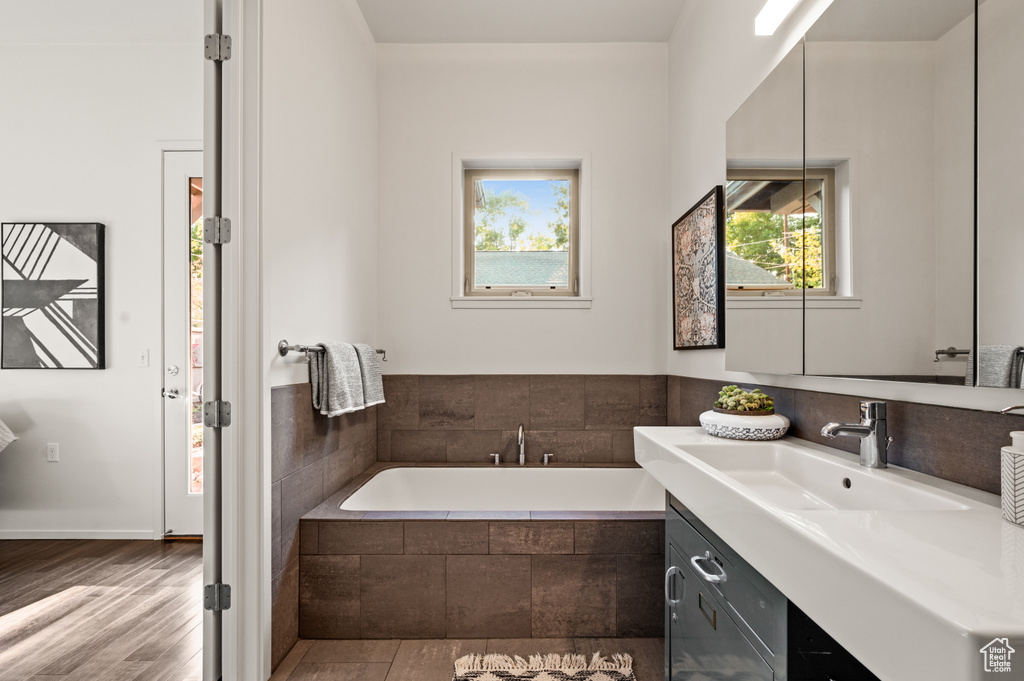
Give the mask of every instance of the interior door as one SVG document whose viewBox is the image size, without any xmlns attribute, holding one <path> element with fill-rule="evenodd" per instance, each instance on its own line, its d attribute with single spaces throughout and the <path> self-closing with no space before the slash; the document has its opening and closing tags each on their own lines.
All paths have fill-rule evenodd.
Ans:
<svg viewBox="0 0 1024 681">
<path fill-rule="evenodd" d="M 164 293 L 163 320 L 164 331 L 162 361 L 163 375 L 164 481 L 164 526 L 166 535 L 203 535 L 203 433 L 202 410 L 203 399 L 202 356 L 202 189 L 203 157 L 201 151 L 164 151 L 163 156 L 163 289 Z"/>
</svg>

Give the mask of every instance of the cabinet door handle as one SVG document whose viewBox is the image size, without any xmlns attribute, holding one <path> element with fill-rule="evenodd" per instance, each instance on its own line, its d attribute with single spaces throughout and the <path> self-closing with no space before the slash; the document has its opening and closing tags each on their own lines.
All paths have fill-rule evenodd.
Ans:
<svg viewBox="0 0 1024 681">
<path fill-rule="evenodd" d="M 727 576 L 723 568 L 719 567 L 721 570 L 720 574 L 713 574 L 708 572 L 700 565 L 700 561 L 712 562 L 712 556 L 710 551 L 706 551 L 705 556 L 693 556 L 690 562 L 696 572 L 700 576 L 706 581 L 712 583 L 722 583 L 726 582 Z"/>
<path fill-rule="evenodd" d="M 677 566 L 671 566 L 666 573 L 664 586 L 665 600 L 669 607 L 674 607 L 679 603 L 681 599 L 673 599 L 670 595 L 671 585 L 674 575 L 682 573 Z"/>
</svg>

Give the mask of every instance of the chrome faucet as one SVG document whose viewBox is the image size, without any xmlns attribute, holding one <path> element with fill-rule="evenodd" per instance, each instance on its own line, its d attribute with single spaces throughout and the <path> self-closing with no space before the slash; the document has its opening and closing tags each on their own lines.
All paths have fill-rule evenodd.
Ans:
<svg viewBox="0 0 1024 681">
<path fill-rule="evenodd" d="M 887 468 L 887 449 L 893 438 L 887 436 L 886 413 L 886 403 L 878 401 L 866 401 L 860 403 L 861 422 L 856 424 L 838 423 L 829 423 L 822 428 L 821 434 L 829 439 L 833 439 L 838 436 L 855 436 L 861 438 L 860 447 L 860 462 L 862 466 L 873 468 Z"/>
<path fill-rule="evenodd" d="M 518 436 L 517 441 L 519 449 L 519 457 L 518 462 L 520 466 L 525 465 L 525 429 L 523 424 L 520 424 L 518 428 Z"/>
</svg>

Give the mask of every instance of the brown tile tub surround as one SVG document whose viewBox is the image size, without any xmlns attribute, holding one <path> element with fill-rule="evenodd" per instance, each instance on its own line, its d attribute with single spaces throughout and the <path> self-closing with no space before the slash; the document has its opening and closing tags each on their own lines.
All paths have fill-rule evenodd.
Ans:
<svg viewBox="0 0 1024 681">
<path fill-rule="evenodd" d="M 891 400 L 885 400 L 887 404 L 888 433 L 894 438 L 887 455 L 890 463 L 996 494 L 1000 493 L 1000 449 L 1010 443 L 1009 431 L 1024 429 L 1024 416 Z M 860 451 L 857 438 L 841 437 L 828 441 L 819 432 L 827 422 L 854 422 L 859 420 L 859 401 L 878 398 L 825 393 L 744 383 L 746 390 L 757 386 L 775 397 L 776 410 L 792 420 L 790 435 L 854 453 Z M 709 409 L 724 382 L 679 376 L 667 376 L 667 424 L 684 426 L 699 425 L 699 414 Z"/>
<path fill-rule="evenodd" d="M 299 570 L 299 519 L 376 462 L 376 407 L 330 419 L 322 416 L 313 409 L 309 384 L 273 387 L 271 391 L 272 528 L 272 663 L 275 668 L 297 641 L 300 581 Z M 302 577 L 310 580 L 315 573 L 310 571 Z M 304 537 L 303 542 L 314 542 L 314 537 Z"/>
<path fill-rule="evenodd" d="M 299 635 L 303 638 L 529 638 L 589 636 L 612 637 L 658 636 L 662 633 L 661 580 L 664 558 L 664 521 L 660 514 L 633 513 L 628 521 L 625 513 L 587 514 L 588 519 L 546 520 L 544 514 L 531 514 L 525 519 L 463 519 L 467 514 L 441 512 L 436 520 L 392 520 L 330 519 L 337 496 L 304 518 L 299 573 Z"/>
<path fill-rule="evenodd" d="M 632 428 L 638 425 L 663 425 L 667 424 L 666 377 L 662 375 L 469 375 L 460 376 L 384 375 L 386 403 L 379 407 L 377 423 L 377 461 L 424 462 L 486 462 L 488 453 L 500 452 L 505 463 L 517 459 L 515 436 L 520 423 L 527 429 L 526 456 L 528 463 L 540 462 L 543 453 L 552 453 L 556 464 L 634 463 Z"/>
</svg>

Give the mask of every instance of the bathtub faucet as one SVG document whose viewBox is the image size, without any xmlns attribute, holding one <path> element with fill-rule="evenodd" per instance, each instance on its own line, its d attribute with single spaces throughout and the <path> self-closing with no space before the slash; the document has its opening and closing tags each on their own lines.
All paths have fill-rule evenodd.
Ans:
<svg viewBox="0 0 1024 681">
<path fill-rule="evenodd" d="M 525 429 L 523 424 L 520 424 L 518 430 L 518 435 L 517 442 L 519 449 L 519 457 L 518 462 L 520 466 L 525 465 Z"/>
</svg>

